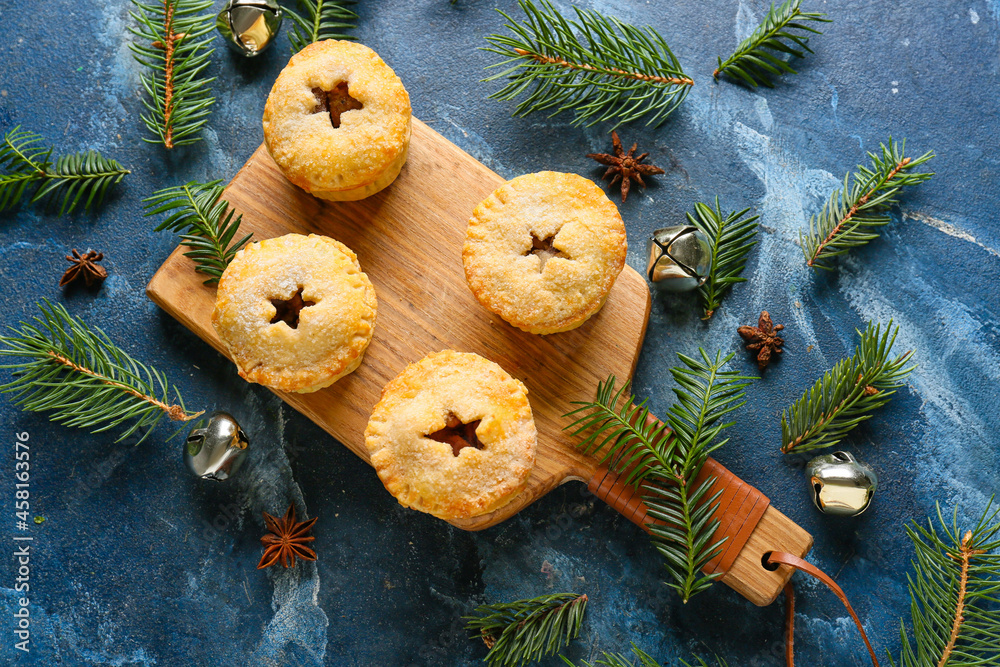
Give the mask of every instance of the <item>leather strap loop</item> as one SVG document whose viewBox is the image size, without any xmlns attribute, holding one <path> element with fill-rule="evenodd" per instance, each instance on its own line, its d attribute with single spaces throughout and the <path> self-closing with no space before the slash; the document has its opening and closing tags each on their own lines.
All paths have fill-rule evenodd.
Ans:
<svg viewBox="0 0 1000 667">
<path fill-rule="evenodd" d="M 727 573 L 748 541 L 770 504 L 770 500 L 758 490 L 745 482 L 716 461 L 710 458 L 706 462 L 696 479 L 697 486 L 710 477 L 716 477 L 713 486 L 706 496 L 710 498 L 721 491 L 713 518 L 720 522 L 712 540 L 727 538 L 720 553 L 707 563 L 704 568 L 705 573 Z M 606 465 L 600 467 L 588 484 L 588 489 L 632 522 L 648 532 L 650 524 L 663 523 L 649 516 L 641 492 L 624 483 Z M 648 414 L 646 424 L 662 424 L 654 416 Z"/>
<path fill-rule="evenodd" d="M 794 667 L 794 630 L 795 608 L 795 599 L 794 588 L 790 579 L 784 587 L 784 591 L 786 599 L 786 641 L 785 650 L 787 667 Z"/>
<path fill-rule="evenodd" d="M 835 594 L 845 607 L 858 628 L 871 657 L 874 667 L 879 667 L 878 659 L 859 618 L 853 609 L 844 592 L 834 580 L 817 568 L 803 559 L 792 554 L 781 552 L 772 552 L 768 555 L 767 564 L 776 566 L 780 564 L 787 565 L 812 576 L 824 584 Z M 786 651 L 786 659 L 789 667 L 793 667 L 793 650 L 794 596 L 790 595 L 788 599 L 790 620 L 788 627 L 788 635 Z M 786 593 L 790 592 L 790 585 L 786 589 Z"/>
<path fill-rule="evenodd" d="M 697 478 L 696 484 L 700 484 L 709 477 L 715 477 L 713 488 L 707 493 L 708 498 L 721 491 L 713 518 L 720 522 L 713 539 L 727 538 L 720 553 L 706 564 L 704 569 L 706 573 L 727 573 L 744 547 L 770 504 L 770 500 L 757 489 L 744 482 L 715 460 L 709 458 Z M 649 516 L 641 493 L 625 483 L 613 472 L 603 465 L 589 482 L 588 489 L 630 521 L 649 533 L 649 525 L 663 523 Z"/>
</svg>

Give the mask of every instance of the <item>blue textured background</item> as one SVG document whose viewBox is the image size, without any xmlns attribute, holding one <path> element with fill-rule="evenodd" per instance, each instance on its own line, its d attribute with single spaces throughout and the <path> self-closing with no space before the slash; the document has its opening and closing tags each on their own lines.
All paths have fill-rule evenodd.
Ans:
<svg viewBox="0 0 1000 667">
<path fill-rule="evenodd" d="M 139 69 L 129 53 L 127 1 L 0 0 L 0 131 L 19 124 L 41 133 L 63 152 L 96 148 L 134 170 L 98 214 L 61 217 L 28 207 L 0 215 L 0 293 L 4 326 L 33 315 L 39 297 L 54 299 L 105 330 L 133 354 L 167 372 L 191 406 L 230 408 L 254 437 L 250 463 L 231 485 L 202 484 L 188 475 L 165 426 L 138 448 L 56 426 L 0 400 L 5 449 L 0 461 L 1 553 L 13 552 L 13 436 L 27 430 L 32 448 L 32 512 L 48 519 L 33 529 L 31 654 L 13 651 L 14 560 L 0 556 L 0 655 L 4 662 L 45 665 L 476 665 L 486 651 L 464 637 L 456 618 L 479 603 L 570 589 L 588 593 L 592 601 L 584 630 L 567 654 L 591 660 L 599 650 L 625 651 L 632 640 L 666 663 L 714 652 L 736 665 L 780 665 L 782 605 L 756 609 L 722 585 L 682 606 L 663 586 L 660 558 L 638 530 L 570 483 L 499 527 L 473 535 L 397 505 L 367 465 L 261 387 L 243 383 L 232 366 L 145 299 L 144 284 L 177 242 L 141 216 L 140 199 L 156 189 L 194 179 L 230 178 L 261 141 L 260 118 L 269 86 L 290 55 L 285 39 L 258 60 L 244 61 L 219 45 L 211 67 L 218 101 L 201 143 L 170 153 L 141 141 Z M 787 352 L 752 389 L 721 459 L 817 538 L 811 560 L 837 577 L 850 596 L 880 652 L 898 650 L 900 617 L 909 612 L 905 578 L 911 552 L 901 525 L 929 514 L 938 499 L 967 518 L 978 513 L 998 486 L 997 383 L 1000 378 L 1000 234 L 996 225 L 1000 8 L 996 0 L 804 3 L 834 18 L 795 75 L 758 92 L 710 79 L 716 55 L 727 55 L 764 14 L 761 0 L 652 1 L 600 0 L 583 4 L 662 31 L 696 84 L 684 105 L 657 131 L 635 125 L 622 132 L 670 171 L 620 207 L 630 234 L 629 264 L 642 271 L 644 238 L 657 226 L 678 223 L 693 204 L 719 195 L 727 210 L 751 205 L 762 217 L 760 243 L 751 256 L 746 277 L 708 326 L 699 321 L 694 298 L 656 299 L 634 386 L 662 414 L 673 396 L 667 372 L 676 352 L 737 348 L 736 326 L 753 322 L 763 307 L 786 326 Z M 609 149 L 607 127 L 572 129 L 566 117 L 510 119 L 510 105 L 485 99 L 495 86 L 478 82 L 492 57 L 476 49 L 501 25 L 493 6 L 516 12 L 511 0 L 363 0 L 357 35 L 395 69 L 410 91 L 415 115 L 507 178 L 546 168 L 600 176 L 584 153 Z M 914 348 L 920 367 L 889 407 L 853 433 L 844 445 L 878 469 L 883 485 L 870 512 L 855 521 L 822 517 L 809 502 L 800 458 L 779 455 L 779 414 L 816 376 L 854 348 L 856 326 L 892 318 L 902 326 L 899 348 Z M 804 267 L 797 233 L 849 169 L 890 136 L 907 139 L 912 154 L 934 149 L 936 178 L 906 194 L 883 238 L 847 258 L 835 274 L 815 275 Z M 867 659 L 856 631 L 833 595 L 798 577 L 798 660 L 805 665 L 864 665 Z M 279 514 L 292 499 L 316 517 L 318 564 L 257 572 L 262 509 Z M 111 276 L 97 293 L 56 288 L 68 250 L 103 249 Z M 756 367 L 740 352 L 734 367 L 751 373 Z"/>
</svg>

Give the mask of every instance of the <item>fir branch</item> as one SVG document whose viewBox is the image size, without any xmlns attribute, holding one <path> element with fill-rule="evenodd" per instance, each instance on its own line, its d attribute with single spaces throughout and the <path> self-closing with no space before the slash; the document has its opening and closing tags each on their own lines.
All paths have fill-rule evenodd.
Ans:
<svg viewBox="0 0 1000 667">
<path fill-rule="evenodd" d="M 804 452 L 836 445 L 844 435 L 860 423 L 870 418 L 873 411 L 889 402 L 896 390 L 916 366 L 907 366 L 914 352 L 908 351 L 894 358 L 889 357 L 899 329 L 893 328 L 891 320 L 883 333 L 881 324 L 869 323 L 864 332 L 858 332 L 861 339 L 852 356 L 841 360 L 786 410 L 782 413 L 782 452 Z"/>
<path fill-rule="evenodd" d="M 129 45 L 136 60 L 150 70 L 140 76 L 148 97 L 142 101 L 146 111 L 141 117 L 148 130 L 155 138 L 144 138 L 149 143 L 161 143 L 168 149 L 197 142 L 201 137 L 196 136 L 207 121 L 215 100 L 208 85 L 216 79 L 203 76 L 215 48 L 209 48 L 215 23 L 214 15 L 203 13 L 212 9 L 213 0 L 151 0 L 147 3 L 131 0 L 137 11 L 129 12 L 139 26 L 128 28 L 142 43 L 134 42 Z"/>
<path fill-rule="evenodd" d="M 165 415 L 175 421 L 188 421 L 203 413 L 188 413 L 176 387 L 171 387 L 162 373 L 139 362 L 113 343 L 104 332 L 69 314 L 63 306 L 44 301 L 38 305 L 42 313 L 29 323 L 21 322 L 20 329 L 10 328 L 11 334 L 0 338 L 0 357 L 25 357 L 26 361 L 0 366 L 14 371 L 14 380 L 0 387 L 0 393 L 12 393 L 18 406 L 30 412 L 47 412 L 51 421 L 69 426 L 92 429 L 95 433 L 109 430 L 131 422 L 117 440 L 125 439 L 140 429 L 152 429 Z M 170 393 L 176 396 L 177 404 L 170 404 Z"/>
<path fill-rule="evenodd" d="M 758 215 L 743 219 L 749 208 L 723 215 L 720 206 L 718 197 L 715 198 L 715 210 L 702 203 L 695 203 L 695 215 L 687 213 L 689 223 L 703 231 L 708 237 L 712 247 L 712 263 L 708 279 L 698 289 L 704 309 L 703 320 L 709 320 L 721 303 L 722 298 L 732 285 L 747 280 L 740 276 L 745 266 L 746 258 L 756 242 Z"/>
<path fill-rule="evenodd" d="M 752 379 L 721 369 L 734 355 L 711 358 L 701 349 L 699 359 L 678 355 L 683 364 L 670 370 L 679 387 L 674 389 L 678 401 L 669 409 L 666 425 L 650 420 L 645 400 L 636 406 L 627 396 L 628 382 L 615 392 L 615 376 L 598 386 L 597 397 L 593 403 L 575 403 L 581 406 L 565 416 L 577 418 L 567 428 L 575 437 L 587 433 L 578 446 L 585 454 L 597 456 L 627 483 L 642 491 L 649 516 L 664 523 L 648 525 L 653 543 L 663 556 L 671 580 L 667 584 L 679 593 L 684 602 L 710 586 L 720 575 L 701 573 L 702 568 L 718 554 L 725 539 L 712 542 L 719 522 L 711 518 L 720 494 L 708 495 L 716 479 L 710 475 L 700 484 L 694 484 L 708 456 L 728 441 L 720 438 L 721 432 L 731 424 L 721 422 L 722 418 L 743 404 L 743 391 Z"/>
<path fill-rule="evenodd" d="M 328 39 L 345 40 L 357 39 L 345 31 L 354 29 L 357 14 L 349 8 L 356 3 L 352 0 L 297 0 L 298 13 L 285 6 L 284 10 L 291 16 L 292 24 L 288 34 L 293 52 L 297 53 L 312 43 Z"/>
<path fill-rule="evenodd" d="M 870 167 L 860 165 L 849 186 L 850 175 L 845 175 L 843 188 L 834 191 L 820 213 L 810 219 L 808 234 L 799 234 L 808 267 L 831 270 L 833 258 L 846 253 L 852 248 L 864 245 L 878 237 L 878 228 L 889 223 L 890 218 L 883 212 L 897 202 L 896 196 L 901 188 L 921 183 L 931 178 L 933 173 L 911 173 L 912 169 L 930 160 L 934 155 L 932 150 L 915 159 L 905 156 L 905 141 L 896 144 L 890 137 L 888 146 L 880 143 L 880 154 L 868 153 L 872 163 Z"/>
<path fill-rule="evenodd" d="M 601 658 L 593 663 L 583 661 L 580 667 L 660 667 L 660 664 L 647 653 L 632 644 L 631 651 L 634 657 L 638 658 L 638 662 L 634 662 L 629 658 L 619 654 L 604 652 Z M 681 659 L 680 663 L 686 667 L 709 667 L 709 663 L 700 658 L 695 658 L 696 663 L 689 663 Z M 720 658 L 716 658 L 716 667 L 727 667 L 726 662 Z M 560 656 L 565 664 L 574 667 L 572 662 L 564 656 Z"/>
<path fill-rule="evenodd" d="M 676 445 L 665 425 L 657 420 L 651 420 L 646 399 L 637 405 L 628 397 L 629 381 L 615 391 L 616 378 L 612 374 L 606 382 L 598 384 L 595 402 L 573 402 L 580 407 L 565 415 L 576 420 L 564 429 L 570 431 L 572 436 L 584 436 L 577 446 L 585 455 L 599 457 L 602 464 L 623 477 L 623 483 L 640 489 L 655 464 L 661 470 L 670 470 Z"/>
<path fill-rule="evenodd" d="M 170 230 L 181 234 L 181 242 L 191 249 L 183 254 L 192 259 L 196 265 L 195 270 L 210 275 L 204 284 L 209 285 L 217 283 L 225 269 L 238 251 L 250 240 L 253 234 L 248 234 L 234 243 L 233 241 L 242 221 L 242 215 L 234 217 L 236 211 L 229 209 L 228 201 L 221 199 L 224 188 L 220 179 L 207 183 L 189 182 L 181 186 L 160 190 L 144 200 L 147 216 L 168 213 L 167 218 L 154 231 Z"/>
<path fill-rule="evenodd" d="M 771 52 L 776 52 L 800 58 L 813 51 L 807 46 L 808 35 L 798 34 L 794 31 L 818 34 L 822 33 L 804 22 L 830 22 L 823 13 L 802 12 L 800 8 L 802 0 L 787 0 L 777 8 L 772 4 L 763 20 L 749 37 L 742 42 L 731 56 L 724 61 L 718 58 L 718 68 L 712 73 L 715 78 L 724 73 L 753 86 L 764 85 L 771 88 L 770 75 L 792 74 L 796 73 L 786 60 Z"/>
<path fill-rule="evenodd" d="M 940 529 L 930 519 L 926 527 L 916 524 L 907 527 L 907 533 L 915 548 L 914 573 L 908 577 L 914 640 L 911 644 L 904 625 L 901 630 L 900 664 L 906 667 L 967 667 L 1000 663 L 1000 596 L 1000 524 L 997 520 L 1000 507 L 994 508 L 992 499 L 973 529 L 960 532 L 956 508 L 950 524 L 944 520 L 939 504 L 936 510 Z"/>
<path fill-rule="evenodd" d="M 687 667 L 710 667 L 708 662 L 703 659 L 699 657 L 696 657 L 697 663 L 689 663 L 681 659 L 681 664 Z M 715 663 L 716 667 L 728 667 L 727 662 L 721 658 L 716 657 L 716 661 Z"/>
<path fill-rule="evenodd" d="M 28 202 L 33 204 L 43 200 L 59 203 L 59 215 L 71 213 L 80 205 L 86 210 L 100 205 L 109 191 L 131 172 L 114 160 L 105 158 L 94 150 L 60 156 L 53 165 L 51 159 L 53 148 L 38 146 L 42 136 L 17 126 L 6 133 L 0 146 L 0 167 L 9 173 L 0 174 L 0 211 L 17 206 L 31 188 L 35 188 Z"/>
<path fill-rule="evenodd" d="M 483 80 L 509 79 L 508 83 L 490 98 L 509 101 L 532 89 L 515 109 L 514 115 L 523 116 L 535 111 L 552 111 L 551 116 L 567 110 L 574 110 L 574 125 L 591 125 L 611 119 L 615 127 L 648 115 L 648 124 L 659 125 L 684 99 L 694 82 L 684 72 L 663 37 L 650 27 L 641 29 L 595 11 L 575 8 L 575 20 L 562 16 L 548 0 L 517 0 L 527 19 L 520 24 L 503 11 L 497 10 L 506 20 L 510 35 L 493 34 L 486 38 L 492 46 L 483 49 L 505 59 L 488 67 L 504 69 Z"/>
<path fill-rule="evenodd" d="M 492 667 L 515 667 L 555 654 L 579 635 L 588 600 L 587 594 L 560 593 L 506 603 L 500 603 L 480 606 L 474 611 L 475 615 L 466 617 L 466 629 L 474 633 L 473 637 L 482 639 L 490 651 L 484 660 Z"/>
<path fill-rule="evenodd" d="M 679 387 L 674 389 L 678 401 L 668 410 L 667 422 L 678 445 L 671 475 L 662 477 L 660 484 L 646 484 L 648 515 L 665 523 L 649 526 L 655 545 L 668 562 L 667 567 L 676 581 L 669 585 L 677 591 L 685 603 L 694 595 L 708 588 L 721 573 L 706 575 L 701 573 L 702 568 L 719 553 L 725 538 L 712 543 L 711 539 L 718 527 L 718 521 L 712 518 L 721 491 L 707 497 L 716 479 L 710 476 L 696 486 L 696 479 L 709 455 L 729 440 L 719 438 L 722 431 L 732 424 L 720 422 L 723 417 L 743 405 L 744 389 L 752 378 L 721 370 L 732 357 L 732 353 L 723 358 L 718 351 L 713 360 L 701 349 L 701 360 L 678 355 L 684 365 L 672 368 L 671 373 Z"/>
</svg>

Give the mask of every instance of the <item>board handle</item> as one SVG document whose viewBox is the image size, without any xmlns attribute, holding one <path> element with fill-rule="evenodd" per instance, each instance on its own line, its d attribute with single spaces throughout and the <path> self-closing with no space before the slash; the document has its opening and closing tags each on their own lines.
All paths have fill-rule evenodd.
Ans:
<svg viewBox="0 0 1000 667">
<path fill-rule="evenodd" d="M 697 483 L 715 476 L 713 487 L 706 497 L 712 497 L 718 492 L 718 506 L 712 517 L 720 522 L 712 540 L 727 538 L 720 553 L 705 565 L 705 573 L 723 573 L 721 580 L 757 606 L 771 605 L 795 571 L 783 564 L 772 571 L 764 565 L 771 552 L 785 552 L 804 557 L 812 547 L 812 536 L 771 506 L 770 501 L 763 493 L 746 483 L 715 460 L 709 458 L 699 474 Z M 603 464 L 588 482 L 588 489 L 630 521 L 649 533 L 649 525 L 664 523 L 649 515 L 640 493 Z"/>
</svg>

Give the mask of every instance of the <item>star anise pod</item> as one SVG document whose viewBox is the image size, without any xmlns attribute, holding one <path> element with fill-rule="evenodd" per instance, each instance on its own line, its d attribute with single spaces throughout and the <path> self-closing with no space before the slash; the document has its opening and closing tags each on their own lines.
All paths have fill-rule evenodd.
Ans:
<svg viewBox="0 0 1000 667">
<path fill-rule="evenodd" d="M 87 287 L 99 284 L 108 276 L 107 271 L 96 263 L 104 259 L 103 253 L 89 250 L 81 255 L 77 250 L 73 248 L 71 256 L 67 254 L 66 259 L 73 264 L 63 275 L 59 282 L 59 286 L 63 287 L 78 280 L 82 279 Z"/>
<path fill-rule="evenodd" d="M 776 334 L 784 329 L 784 325 L 773 325 L 770 315 L 767 311 L 762 311 L 757 327 L 747 326 L 738 327 L 738 333 L 746 342 L 746 349 L 758 352 L 757 357 L 758 367 L 762 372 L 771 361 L 772 353 L 781 353 L 784 340 Z"/>
<path fill-rule="evenodd" d="M 665 174 L 662 168 L 649 164 L 640 164 L 650 153 L 644 153 L 638 156 L 634 155 L 637 149 L 637 143 L 633 144 L 627 154 L 624 150 L 616 131 L 612 131 L 612 138 L 614 155 L 606 154 L 587 154 L 587 156 L 608 167 L 601 179 L 612 177 L 609 185 L 613 185 L 621 179 L 621 187 L 622 201 L 625 201 L 630 189 L 631 181 L 635 180 L 641 187 L 645 188 L 645 184 L 642 179 L 643 175 Z"/>
<path fill-rule="evenodd" d="M 261 539 L 261 543 L 265 546 L 265 550 L 257 569 L 265 568 L 280 562 L 285 567 L 294 567 L 296 558 L 311 561 L 316 561 L 316 552 L 304 544 L 313 541 L 315 537 L 306 535 L 311 529 L 317 518 L 304 522 L 297 522 L 295 512 L 294 505 L 290 505 L 283 518 L 278 519 L 265 512 L 263 514 L 267 527 L 271 534 L 264 535 Z"/>
</svg>

